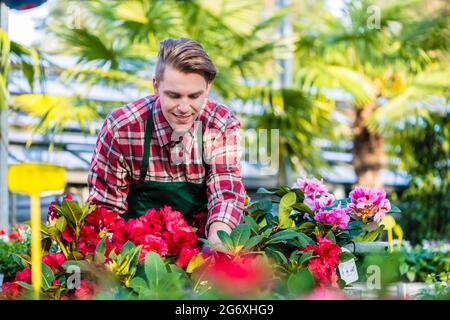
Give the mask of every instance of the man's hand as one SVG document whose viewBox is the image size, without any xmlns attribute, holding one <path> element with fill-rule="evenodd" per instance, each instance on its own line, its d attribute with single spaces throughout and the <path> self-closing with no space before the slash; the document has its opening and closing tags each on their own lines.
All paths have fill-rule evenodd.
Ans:
<svg viewBox="0 0 450 320">
<path fill-rule="evenodd" d="M 220 238 L 217 236 L 217 232 L 221 230 L 226 231 L 229 235 L 231 232 L 231 228 L 226 224 L 222 222 L 218 221 L 216 221 L 211 224 L 209 228 L 208 237 L 207 241 L 208 240 L 213 247 L 209 248 L 208 246 L 204 245 L 202 251 L 203 253 L 208 255 L 212 254 L 214 250 L 221 248 L 225 250 L 222 245 L 221 242 Z"/>
<path fill-rule="evenodd" d="M 208 234 L 208 241 L 209 241 L 213 244 L 220 244 L 221 242 L 220 238 L 217 236 L 217 232 L 221 230 L 222 230 L 230 234 L 232 230 L 231 229 L 228 225 L 222 222 L 218 221 L 214 222 L 210 225 L 210 226 Z"/>
</svg>

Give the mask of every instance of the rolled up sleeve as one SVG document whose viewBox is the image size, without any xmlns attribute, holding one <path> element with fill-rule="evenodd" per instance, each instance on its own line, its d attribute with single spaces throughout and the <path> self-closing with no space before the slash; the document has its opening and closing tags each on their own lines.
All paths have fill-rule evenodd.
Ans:
<svg viewBox="0 0 450 320">
<path fill-rule="evenodd" d="M 227 224 L 232 230 L 239 224 L 243 222 L 243 217 L 245 194 L 245 189 L 242 182 L 240 158 L 241 158 L 240 137 L 240 125 L 234 115 L 230 115 L 230 119 L 223 130 L 217 130 L 209 134 L 209 147 L 207 147 L 209 154 L 206 161 L 209 165 L 209 172 L 206 179 L 208 200 L 208 217 L 206 227 L 207 234 L 210 226 L 213 222 L 219 221 Z"/>
<path fill-rule="evenodd" d="M 104 123 L 98 137 L 94 153 L 91 162 L 88 177 L 89 196 L 88 201 L 99 206 L 121 213 L 125 213 L 128 209 L 126 200 L 129 192 L 129 170 L 119 146 L 116 135 L 112 127 L 109 119 L 107 118 Z"/>
</svg>

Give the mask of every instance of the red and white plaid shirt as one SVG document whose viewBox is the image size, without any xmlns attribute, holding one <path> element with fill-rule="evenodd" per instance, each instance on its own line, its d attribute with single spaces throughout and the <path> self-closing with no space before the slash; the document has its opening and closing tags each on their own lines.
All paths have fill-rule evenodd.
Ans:
<svg viewBox="0 0 450 320">
<path fill-rule="evenodd" d="M 150 113 L 153 117 L 154 125 L 151 139 L 149 165 L 145 181 L 203 183 L 206 179 L 208 203 L 208 218 L 206 228 L 214 221 L 221 221 L 233 228 L 243 221 L 245 191 L 241 178 L 240 124 L 236 117 L 227 107 L 208 100 L 200 112 L 197 120 L 189 131 L 181 137 L 176 135 L 163 115 L 158 95 L 152 95 L 133 102 L 112 111 L 107 117 L 99 134 L 91 164 L 88 178 L 89 192 L 88 200 L 93 203 L 124 214 L 128 208 L 126 200 L 131 186 L 139 184 L 141 166 L 144 150 L 145 124 Z M 201 157 L 201 147 L 198 141 L 198 129 L 201 123 L 204 161 L 209 165 L 209 172 L 205 171 Z"/>
</svg>

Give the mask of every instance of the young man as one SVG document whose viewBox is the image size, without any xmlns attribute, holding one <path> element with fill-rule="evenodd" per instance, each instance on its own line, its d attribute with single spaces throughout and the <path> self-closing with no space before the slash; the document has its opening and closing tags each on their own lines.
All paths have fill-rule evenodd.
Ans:
<svg viewBox="0 0 450 320">
<path fill-rule="evenodd" d="M 243 216 L 245 191 L 241 179 L 239 133 L 240 124 L 234 114 L 224 106 L 207 99 L 213 81 L 216 75 L 216 69 L 209 57 L 199 43 L 182 37 L 181 39 L 168 39 L 161 42 L 153 85 L 155 94 L 136 101 L 112 111 L 105 120 L 97 141 L 89 172 L 88 183 L 90 192 L 89 199 L 92 203 L 124 214 L 125 219 L 145 214 L 148 209 L 161 207 L 167 205 L 181 212 L 188 219 L 196 212 L 207 209 L 206 235 L 211 243 L 220 243 L 216 231 L 223 230 L 229 233 L 235 226 L 243 221 Z"/>
</svg>

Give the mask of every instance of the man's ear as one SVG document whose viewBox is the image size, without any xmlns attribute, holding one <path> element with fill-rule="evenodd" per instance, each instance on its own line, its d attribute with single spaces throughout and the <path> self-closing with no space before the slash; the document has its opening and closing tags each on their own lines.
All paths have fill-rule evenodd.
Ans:
<svg viewBox="0 0 450 320">
<path fill-rule="evenodd" d="M 207 90 L 206 91 L 208 95 L 210 90 L 211 89 L 212 83 L 212 82 L 213 81 L 207 83 Z"/>
<path fill-rule="evenodd" d="M 154 93 L 157 95 L 159 95 L 159 84 L 157 79 L 155 78 L 157 77 L 153 77 L 153 85 Z"/>
</svg>

